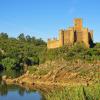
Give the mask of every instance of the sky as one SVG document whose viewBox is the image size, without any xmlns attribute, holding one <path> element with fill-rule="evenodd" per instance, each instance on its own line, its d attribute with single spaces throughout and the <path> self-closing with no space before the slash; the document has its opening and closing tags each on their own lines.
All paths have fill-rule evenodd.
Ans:
<svg viewBox="0 0 100 100">
<path fill-rule="evenodd" d="M 93 29 L 94 33 L 94 41 L 96 42 L 100 42 L 100 0 L 0 0 L 0 32 L 6 32 L 11 37 L 16 37 L 21 33 L 25 33 L 25 35 L 36 36 L 34 37 L 41 38 L 47 41 L 48 38 L 58 37 L 58 33 L 60 29 L 66 29 L 69 27 L 73 26 L 73 19 L 76 18 L 82 18 L 84 27 L 88 27 L 89 29 Z"/>
</svg>

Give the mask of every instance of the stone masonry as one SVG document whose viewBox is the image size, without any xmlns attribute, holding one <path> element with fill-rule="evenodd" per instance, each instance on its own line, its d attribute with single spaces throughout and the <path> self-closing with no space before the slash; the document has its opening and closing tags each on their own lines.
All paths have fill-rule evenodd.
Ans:
<svg viewBox="0 0 100 100">
<path fill-rule="evenodd" d="M 54 48 L 62 47 L 64 45 L 74 45 L 76 43 L 84 43 L 86 46 L 87 47 L 89 48 L 91 44 L 91 41 L 93 44 L 93 31 L 88 29 L 89 28 L 84 28 L 83 25 L 82 19 L 81 18 L 78 18 L 74 19 L 74 26 L 69 28 L 66 30 L 60 30 L 59 33 L 59 39 L 54 38 L 53 40 L 49 39 L 48 40 L 47 44 L 47 48 L 51 49 Z"/>
</svg>

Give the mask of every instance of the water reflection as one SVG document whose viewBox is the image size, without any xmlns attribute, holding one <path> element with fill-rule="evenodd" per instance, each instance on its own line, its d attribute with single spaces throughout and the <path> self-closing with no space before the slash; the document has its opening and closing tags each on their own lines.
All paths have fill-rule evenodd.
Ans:
<svg viewBox="0 0 100 100">
<path fill-rule="evenodd" d="M 12 99 L 19 100 L 44 100 L 44 98 L 39 91 L 26 89 L 22 87 L 15 85 L 6 85 L 4 81 L 3 83 L 1 80 L 0 85 L 0 100 L 14 100 Z"/>
</svg>

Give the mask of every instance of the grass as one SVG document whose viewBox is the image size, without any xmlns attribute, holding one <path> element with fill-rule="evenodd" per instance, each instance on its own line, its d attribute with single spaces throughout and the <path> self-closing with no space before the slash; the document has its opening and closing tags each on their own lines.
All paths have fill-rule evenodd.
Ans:
<svg viewBox="0 0 100 100">
<path fill-rule="evenodd" d="M 94 84 L 96 85 L 86 86 L 82 86 L 70 87 L 66 87 L 61 90 L 54 90 L 45 96 L 46 100 L 100 100 L 100 84 Z"/>
<path fill-rule="evenodd" d="M 44 75 L 46 75 L 49 71 L 49 69 L 47 68 L 42 68 L 37 66 L 33 66 L 28 69 L 30 74 L 39 75 L 39 76 Z"/>
<path fill-rule="evenodd" d="M 81 62 L 77 63 L 78 62 L 67 62 L 55 61 L 54 63 L 54 61 L 51 63 L 47 62 L 47 63 L 40 66 L 33 66 L 29 68 L 29 72 L 32 74 L 42 76 L 46 75 L 50 72 L 52 72 L 52 74 L 48 77 L 52 79 L 52 76 L 56 74 L 55 73 L 58 69 L 63 67 L 63 69 L 58 71 L 58 73 L 56 75 L 57 76 L 56 81 L 58 78 L 58 81 L 59 79 L 62 83 L 63 79 L 66 79 L 64 82 L 66 82 L 67 79 L 67 77 L 71 76 L 71 74 L 77 73 L 77 76 L 74 76 L 69 79 L 73 82 L 75 82 L 73 81 L 77 82 L 77 80 L 81 82 L 81 80 L 85 80 L 82 82 L 86 81 L 84 82 L 89 82 L 91 83 L 87 86 L 82 86 L 84 85 L 78 86 L 67 86 L 62 89 L 55 89 L 50 92 L 46 93 L 47 94 L 45 96 L 46 100 L 100 100 L 100 66 L 97 62 L 97 64 L 93 63 L 94 64 L 89 63 L 85 63 Z M 63 77 L 63 72 L 69 73 L 69 74 Z M 60 76 L 60 79 L 59 78 Z"/>
</svg>

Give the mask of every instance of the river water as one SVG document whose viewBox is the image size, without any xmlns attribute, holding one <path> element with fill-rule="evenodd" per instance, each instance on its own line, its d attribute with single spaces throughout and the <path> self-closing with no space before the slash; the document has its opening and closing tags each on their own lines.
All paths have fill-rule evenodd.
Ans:
<svg viewBox="0 0 100 100">
<path fill-rule="evenodd" d="M 0 100 L 46 100 L 44 98 L 40 92 L 36 90 L 32 90 L 26 89 L 22 87 L 15 85 L 6 85 L 1 83 L 0 86 Z"/>
</svg>

